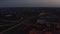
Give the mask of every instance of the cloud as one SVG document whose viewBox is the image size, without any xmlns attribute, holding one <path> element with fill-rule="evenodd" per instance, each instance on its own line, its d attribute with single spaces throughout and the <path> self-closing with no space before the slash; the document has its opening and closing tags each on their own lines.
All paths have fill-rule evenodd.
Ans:
<svg viewBox="0 0 60 34">
<path fill-rule="evenodd" d="M 39 7 L 44 6 L 60 6 L 60 0 L 0 0 L 0 7 L 9 7 L 12 6 L 10 7 L 18 6 L 16 7 L 26 6 L 30 6 L 28 7 L 32 6 L 34 7 L 35 6 L 41 6 Z"/>
</svg>

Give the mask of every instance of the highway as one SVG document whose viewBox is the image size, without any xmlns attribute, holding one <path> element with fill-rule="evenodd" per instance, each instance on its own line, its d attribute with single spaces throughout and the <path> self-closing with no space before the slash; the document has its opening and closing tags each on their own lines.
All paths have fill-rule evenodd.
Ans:
<svg viewBox="0 0 60 34">
<path fill-rule="evenodd" d="M 30 17 L 27 18 L 21 19 L 19 21 L 17 21 L 17 24 L 14 25 L 9 28 L 8 28 L 2 31 L 4 33 L 6 34 L 6 33 L 9 33 L 10 34 L 10 33 L 13 34 L 13 33 L 18 33 L 18 32 L 23 31 L 24 28 L 26 28 L 26 26 L 29 26 L 33 24 L 33 22 L 31 23 L 30 20 L 32 20 L 32 18 L 31 19 L 29 19 Z M 34 18 L 34 17 L 33 17 Z M 29 21 L 28 21 L 29 20 Z M 30 23 L 29 22 L 30 22 Z M 12 25 L 12 24 L 11 24 Z M 18 29 L 18 30 L 17 29 Z M 17 31 L 16 30 L 17 30 Z M 13 32 L 12 32 L 13 31 Z M 16 31 L 16 32 L 15 32 Z"/>
</svg>

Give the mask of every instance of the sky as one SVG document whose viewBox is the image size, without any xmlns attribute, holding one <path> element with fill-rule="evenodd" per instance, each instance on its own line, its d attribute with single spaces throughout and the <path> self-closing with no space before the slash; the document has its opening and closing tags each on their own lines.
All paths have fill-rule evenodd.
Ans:
<svg viewBox="0 0 60 34">
<path fill-rule="evenodd" d="M 0 0 L 0 7 L 60 7 L 60 0 Z"/>
</svg>

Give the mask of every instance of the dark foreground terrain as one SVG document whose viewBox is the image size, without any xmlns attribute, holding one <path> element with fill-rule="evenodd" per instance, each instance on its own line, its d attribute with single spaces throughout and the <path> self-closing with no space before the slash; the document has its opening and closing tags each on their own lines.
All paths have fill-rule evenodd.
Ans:
<svg viewBox="0 0 60 34">
<path fill-rule="evenodd" d="M 0 8 L 0 34 L 60 34 L 60 8 L 55 8 L 49 7 L 51 8 L 45 7 L 18 7 L 20 8 L 16 7 L 12 7 L 14 8 Z"/>
</svg>

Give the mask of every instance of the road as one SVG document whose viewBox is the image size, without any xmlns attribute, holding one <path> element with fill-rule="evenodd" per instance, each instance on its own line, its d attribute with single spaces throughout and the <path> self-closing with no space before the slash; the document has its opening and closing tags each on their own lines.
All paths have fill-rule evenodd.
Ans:
<svg viewBox="0 0 60 34">
<path fill-rule="evenodd" d="M 5 34 L 13 34 L 14 33 L 16 34 L 16 33 L 21 33 L 24 32 L 23 29 L 27 26 L 29 26 L 34 23 L 32 23 L 29 24 L 28 22 L 30 22 L 31 19 L 29 19 L 27 18 L 27 19 L 22 20 L 22 22 L 18 23 L 17 24 L 7 29 L 8 29 L 1 32 L 4 32 Z M 26 20 L 27 20 L 27 21 Z M 28 20 L 29 20 L 29 21 Z M 26 22 L 27 22 L 27 23 Z M 28 23 L 28 24 L 27 24 Z"/>
</svg>

